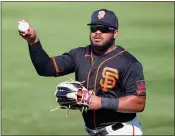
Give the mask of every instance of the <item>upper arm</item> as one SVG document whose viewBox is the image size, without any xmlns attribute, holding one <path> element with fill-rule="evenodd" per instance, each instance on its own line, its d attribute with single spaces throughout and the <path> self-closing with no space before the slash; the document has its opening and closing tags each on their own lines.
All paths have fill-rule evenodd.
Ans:
<svg viewBox="0 0 175 136">
<path fill-rule="evenodd" d="M 77 49 L 72 49 L 71 51 L 64 53 L 61 55 L 53 57 L 52 58 L 53 63 L 55 68 L 56 74 L 56 76 L 59 76 L 71 73 L 75 71 L 75 66 L 76 66 L 75 62 L 76 52 L 77 54 Z"/>
<path fill-rule="evenodd" d="M 121 82 L 123 88 L 124 88 L 126 96 L 127 95 L 132 95 L 130 94 L 137 95 L 146 96 L 146 90 L 144 76 L 143 72 L 143 68 L 141 64 L 142 63 L 136 62 L 132 63 L 129 67 L 129 68 L 126 69 L 122 77 Z"/>
</svg>

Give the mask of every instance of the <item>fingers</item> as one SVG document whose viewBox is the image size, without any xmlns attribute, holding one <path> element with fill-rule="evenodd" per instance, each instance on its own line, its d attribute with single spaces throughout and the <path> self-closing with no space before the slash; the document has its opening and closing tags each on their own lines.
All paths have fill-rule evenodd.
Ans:
<svg viewBox="0 0 175 136">
<path fill-rule="evenodd" d="M 25 39 L 28 37 L 30 37 L 30 33 L 26 32 L 23 32 L 19 31 L 19 35 L 23 37 Z"/>
<path fill-rule="evenodd" d="M 18 31 L 20 36 L 21 36 L 26 40 L 28 41 L 29 40 L 32 38 L 36 37 L 36 34 L 34 30 L 28 22 L 28 20 L 24 19 L 19 21 L 18 20 L 18 24 L 22 22 L 23 21 L 27 22 L 29 24 L 29 28 L 25 31 Z"/>
<path fill-rule="evenodd" d="M 19 31 L 21 33 L 21 35 L 23 35 L 23 36 L 26 35 L 26 33 L 30 33 L 30 32 L 33 32 L 31 31 L 33 29 L 31 25 L 28 21 L 27 19 L 22 19 L 22 20 L 18 21 L 18 29 L 22 28 L 24 31 Z M 20 23 L 23 23 L 20 25 Z M 25 31 L 24 29 L 26 29 Z M 26 32 L 24 33 L 24 31 Z M 26 23 L 27 22 L 27 23 Z M 20 25 L 20 26 L 19 26 Z M 19 27 L 20 27 L 20 28 Z"/>
<path fill-rule="evenodd" d="M 30 27 L 27 31 L 23 32 L 19 31 L 19 33 L 21 36 L 25 36 L 30 35 L 31 28 Z"/>
<path fill-rule="evenodd" d="M 32 26 L 27 19 L 23 19 L 19 21 L 18 22 L 18 23 L 22 21 L 27 22 L 29 25 L 31 29 L 32 27 Z"/>
<path fill-rule="evenodd" d="M 23 39 L 25 39 L 28 43 L 33 44 L 36 43 L 37 41 L 39 41 L 39 38 L 37 37 L 37 35 L 35 31 L 31 25 L 28 21 L 27 19 L 22 19 L 22 20 L 18 21 L 18 24 L 22 22 L 23 24 L 25 24 L 25 25 L 22 26 L 20 26 L 20 28 L 22 28 L 22 30 L 24 30 L 24 31 L 18 31 L 20 36 L 21 36 Z M 26 26 L 26 24 L 24 22 L 27 22 L 29 24 Z M 21 29 L 19 29 L 19 26 L 18 27 L 19 30 L 21 30 Z M 23 21 L 25 21 L 23 22 Z M 26 28 L 27 27 L 27 28 Z"/>
<path fill-rule="evenodd" d="M 93 95 L 92 94 L 90 102 L 88 106 L 90 110 L 97 110 L 101 108 L 101 97 L 100 97 Z"/>
</svg>

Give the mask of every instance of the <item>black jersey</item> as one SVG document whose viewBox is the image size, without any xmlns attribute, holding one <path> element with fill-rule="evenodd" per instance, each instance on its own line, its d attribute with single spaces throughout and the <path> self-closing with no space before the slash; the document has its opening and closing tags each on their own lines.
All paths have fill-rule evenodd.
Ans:
<svg viewBox="0 0 175 136">
<path fill-rule="evenodd" d="M 106 54 L 99 56 L 94 55 L 91 49 L 91 45 L 84 47 L 75 48 L 68 52 L 61 55 L 50 58 L 44 51 L 41 46 L 39 42 L 31 47 L 30 48 L 30 55 L 37 72 L 41 75 L 46 76 L 62 76 L 71 73 L 75 72 L 75 79 L 80 82 L 85 81 L 84 86 L 89 90 L 93 90 L 96 95 L 102 97 L 115 98 L 119 98 L 123 96 L 130 95 L 139 95 L 146 96 L 145 88 L 145 84 L 142 65 L 136 58 L 123 48 L 119 46 L 114 50 Z M 98 128 L 116 123 L 117 122 L 124 122 L 132 120 L 136 115 L 136 113 L 120 113 L 112 110 L 101 109 L 97 110 L 88 110 L 87 112 L 83 112 L 83 116 L 86 126 L 91 129 Z"/>
</svg>

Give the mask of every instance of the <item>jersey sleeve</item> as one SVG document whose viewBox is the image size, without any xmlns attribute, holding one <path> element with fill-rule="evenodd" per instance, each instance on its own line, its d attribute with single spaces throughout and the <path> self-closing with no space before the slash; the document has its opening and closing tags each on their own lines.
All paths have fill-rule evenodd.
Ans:
<svg viewBox="0 0 175 136">
<path fill-rule="evenodd" d="M 73 49 L 68 52 L 64 53 L 61 55 L 53 57 L 50 57 L 45 51 L 42 47 L 42 46 L 39 40 L 38 42 L 32 45 L 28 44 L 29 46 L 29 51 L 31 59 L 32 62 L 37 72 L 40 76 L 56 76 L 54 77 L 65 75 L 71 73 L 75 71 L 76 62 L 75 60 L 78 53 L 81 54 L 81 51 L 78 50 L 78 48 Z"/>
<path fill-rule="evenodd" d="M 60 76 L 65 75 L 71 73 L 75 71 L 75 65 L 76 67 L 75 61 L 75 57 L 77 50 L 78 49 L 73 49 L 70 51 L 62 54 L 62 55 L 51 57 L 55 68 L 56 74 L 56 76 Z"/>
<path fill-rule="evenodd" d="M 143 70 L 141 63 L 137 62 L 135 62 L 131 64 L 129 68 L 125 71 L 125 73 L 122 78 L 121 81 L 122 86 L 124 89 L 125 96 L 126 95 L 137 95 L 146 96 L 146 90 L 144 77 Z"/>
</svg>

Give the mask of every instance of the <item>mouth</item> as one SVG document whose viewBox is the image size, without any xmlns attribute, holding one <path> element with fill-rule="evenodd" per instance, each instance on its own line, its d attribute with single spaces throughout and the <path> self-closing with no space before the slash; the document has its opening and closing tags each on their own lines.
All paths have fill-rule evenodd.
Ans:
<svg viewBox="0 0 175 136">
<path fill-rule="evenodd" d="M 95 37 L 93 38 L 95 42 L 99 42 L 103 39 L 100 37 Z"/>
<path fill-rule="evenodd" d="M 100 42 L 102 40 L 97 38 L 93 40 L 96 42 Z"/>
</svg>

